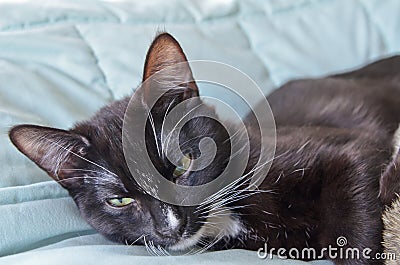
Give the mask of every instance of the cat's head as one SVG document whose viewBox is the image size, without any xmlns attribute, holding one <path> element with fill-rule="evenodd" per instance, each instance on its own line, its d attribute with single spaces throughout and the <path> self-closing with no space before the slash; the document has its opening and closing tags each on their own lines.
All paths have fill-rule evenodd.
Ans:
<svg viewBox="0 0 400 265">
<path fill-rule="evenodd" d="M 17 148 L 70 192 L 84 218 L 98 231 L 112 240 L 128 244 L 149 242 L 174 249 L 182 249 L 196 244 L 206 237 L 215 237 L 218 233 L 229 236 L 238 232 L 240 225 L 235 217 L 227 213 L 218 216 L 223 219 L 207 227 L 207 223 L 212 223 L 208 211 L 203 208 L 171 205 L 156 199 L 149 195 L 137 184 L 128 168 L 123 152 L 122 139 L 123 118 L 129 102 L 129 97 L 105 107 L 89 120 L 78 124 L 71 130 L 63 130 L 33 125 L 18 125 L 10 130 L 10 139 Z M 178 159 L 180 166 L 173 165 L 163 154 L 160 132 L 162 123 L 166 113 L 176 105 L 190 98 L 198 98 L 197 103 L 190 103 L 187 108 L 193 108 L 192 104 L 201 104 L 197 84 L 193 81 L 191 69 L 187 66 L 182 68 L 180 73 L 175 73 L 188 79 L 176 88 L 168 84 L 175 78 L 167 75 L 161 84 L 166 84 L 165 93 L 151 109 L 152 119 L 147 121 L 145 132 L 147 150 L 139 150 L 148 154 L 159 172 L 167 179 L 181 185 L 193 186 L 206 183 L 216 178 L 225 167 L 228 161 L 231 149 L 229 135 L 217 120 L 204 118 L 194 118 L 183 127 L 179 136 L 180 149 L 186 155 Z M 143 82 L 155 73 L 173 64 L 187 62 L 186 57 L 177 41 L 170 34 L 162 33 L 155 38 L 148 52 L 144 68 Z M 191 161 L 200 155 L 199 142 L 203 137 L 210 137 L 216 143 L 217 153 L 212 163 L 203 169 L 191 172 Z M 154 91 L 151 85 L 147 85 L 134 99 L 141 110 L 148 109 L 148 101 Z M 150 173 L 141 171 L 132 173 L 144 178 Z M 228 230 L 217 225 L 228 225 Z M 210 107 L 209 112 L 215 111 Z"/>
</svg>

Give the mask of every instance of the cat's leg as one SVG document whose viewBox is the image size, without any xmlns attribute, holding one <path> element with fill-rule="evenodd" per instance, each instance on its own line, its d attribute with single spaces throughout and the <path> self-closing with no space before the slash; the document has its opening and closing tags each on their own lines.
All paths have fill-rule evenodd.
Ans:
<svg viewBox="0 0 400 265">
<path fill-rule="evenodd" d="M 359 183 L 363 176 L 359 178 L 349 179 L 339 179 L 328 185 L 337 192 L 329 192 L 329 189 L 322 193 L 321 202 L 321 223 L 319 227 L 320 234 L 319 241 L 321 247 L 333 249 L 330 254 L 327 250 L 324 254 L 324 257 L 333 261 L 339 265 L 383 264 L 383 261 L 375 259 L 377 253 L 383 253 L 381 242 L 382 240 L 382 233 L 381 206 L 377 197 L 377 192 L 372 184 L 364 186 Z"/>
<path fill-rule="evenodd" d="M 394 151 L 392 160 L 382 175 L 380 181 L 380 198 L 382 202 L 386 205 L 390 205 L 397 197 L 397 195 L 400 195 L 400 125 L 395 133 L 393 139 L 393 149 Z"/>
<path fill-rule="evenodd" d="M 372 225 L 372 222 L 368 230 L 362 231 L 357 227 L 349 227 L 338 225 L 326 229 L 330 230 L 329 235 L 324 239 L 325 243 L 323 243 L 324 246 L 328 246 L 324 254 L 323 252 L 325 258 L 333 261 L 337 265 L 382 265 L 384 262 L 375 258 L 383 252 L 380 242 L 381 234 L 378 235 L 375 230 L 381 231 L 381 224 Z"/>
</svg>

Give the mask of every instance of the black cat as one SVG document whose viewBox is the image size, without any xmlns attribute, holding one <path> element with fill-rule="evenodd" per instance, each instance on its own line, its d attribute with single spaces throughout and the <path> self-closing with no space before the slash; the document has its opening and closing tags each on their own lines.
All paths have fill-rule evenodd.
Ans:
<svg viewBox="0 0 400 265">
<path fill-rule="evenodd" d="M 320 79 L 301 80 L 288 83 L 267 97 L 275 117 L 277 132 L 276 154 L 268 174 L 257 191 L 249 191 L 243 188 L 259 158 L 261 134 L 254 116 L 250 114 L 246 120 L 251 141 L 250 158 L 243 180 L 227 189 L 223 195 L 200 206 L 178 206 L 165 203 L 150 196 L 134 181 L 124 158 L 122 143 L 122 128 L 124 115 L 130 99 L 125 98 L 101 109 L 92 119 L 78 124 L 69 131 L 32 125 L 17 125 L 10 132 L 10 138 L 17 148 L 68 190 L 85 219 L 102 234 L 114 241 L 129 244 L 145 244 L 151 249 L 185 250 L 196 245 L 208 249 L 242 248 L 256 250 L 266 246 L 275 253 L 279 248 L 314 249 L 322 256 L 297 257 L 304 259 L 322 258 L 333 259 L 336 264 L 382 264 L 382 261 L 370 259 L 364 256 L 358 258 L 333 257 L 323 250 L 329 246 L 338 247 L 338 238 L 343 237 L 348 240 L 342 248 L 372 249 L 368 254 L 372 257 L 382 251 L 382 224 L 381 215 L 385 204 L 390 203 L 400 189 L 396 171 L 396 163 L 400 166 L 399 143 L 393 142 L 400 120 L 400 57 L 392 57 L 353 72 Z M 165 114 L 177 104 L 198 97 L 199 93 L 189 68 L 187 83 L 175 90 L 168 85 L 165 94 L 151 110 L 152 120 L 148 122 L 145 131 L 147 152 L 159 172 L 166 178 L 181 185 L 200 185 L 215 179 L 226 166 L 229 155 L 231 142 L 227 133 L 217 121 L 205 118 L 195 118 L 185 125 L 180 136 L 181 149 L 188 155 L 181 159 L 181 166 L 175 166 L 159 153 L 160 128 Z M 148 52 L 144 69 L 143 81 L 147 80 L 151 75 L 171 65 L 187 61 L 179 44 L 171 35 L 164 33 L 156 37 Z M 211 137 L 217 145 L 217 153 L 211 165 L 199 171 L 190 172 L 190 160 L 199 155 L 198 145 L 202 137 Z M 152 92 L 149 85 L 136 99 L 143 110 L 147 109 L 147 95 Z M 164 82 L 172 80 L 170 75 Z"/>
</svg>

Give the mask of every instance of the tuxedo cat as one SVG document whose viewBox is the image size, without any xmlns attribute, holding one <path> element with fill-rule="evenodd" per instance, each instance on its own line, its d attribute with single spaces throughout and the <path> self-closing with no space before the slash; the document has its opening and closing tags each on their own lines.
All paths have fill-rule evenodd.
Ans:
<svg viewBox="0 0 400 265">
<path fill-rule="evenodd" d="M 393 57 L 375 63 L 356 71 L 324 78 L 291 81 L 267 97 L 276 121 L 277 136 L 276 153 L 269 172 L 256 191 L 243 189 L 259 158 L 261 134 L 255 117 L 251 114 L 245 119 L 250 137 L 250 159 L 242 180 L 226 188 L 222 194 L 198 206 L 179 206 L 166 203 L 150 196 L 135 182 L 124 158 L 122 143 L 122 130 L 123 120 L 130 98 L 124 98 L 103 108 L 89 120 L 79 123 L 69 131 L 33 125 L 19 125 L 12 128 L 9 134 L 11 140 L 17 148 L 68 190 L 83 216 L 92 226 L 109 239 L 126 244 L 145 244 L 151 252 L 162 253 L 168 250 L 186 250 L 199 245 L 200 250 L 238 248 L 257 250 L 267 245 L 269 249 L 295 249 L 313 248 L 319 251 L 329 246 L 337 247 L 337 239 L 344 236 L 347 240 L 346 248 L 371 249 L 371 256 L 382 251 L 382 211 L 395 197 L 395 193 L 400 190 L 396 165 L 400 166 L 399 149 L 400 141 L 394 142 L 396 131 L 400 122 L 400 57 Z M 189 186 L 200 185 L 215 179 L 228 163 L 231 142 L 227 133 L 217 121 L 205 118 L 195 118 L 183 126 L 179 141 L 188 154 L 180 159 L 181 165 L 176 166 L 159 154 L 160 129 L 165 115 L 179 103 L 199 95 L 197 84 L 191 81 L 192 74 L 187 67 L 187 82 L 175 89 L 167 85 L 163 96 L 150 111 L 153 120 L 147 123 L 145 131 L 147 152 L 159 172 L 170 181 Z M 170 65 L 188 61 L 177 41 L 170 34 L 162 33 L 157 36 L 149 48 L 144 68 L 143 81 Z M 216 144 L 217 152 L 211 165 L 199 171 L 190 171 L 191 160 L 199 155 L 198 144 L 202 137 L 211 137 Z M 382 264 L 382 261 L 364 258 L 352 259 L 330 257 L 326 251 L 320 258 L 333 259 L 336 264 Z M 142 110 L 149 108 L 147 100 L 152 88 L 148 86 L 135 99 Z M 167 76 L 164 83 L 174 78 Z M 215 112 L 210 105 L 209 112 Z"/>
</svg>

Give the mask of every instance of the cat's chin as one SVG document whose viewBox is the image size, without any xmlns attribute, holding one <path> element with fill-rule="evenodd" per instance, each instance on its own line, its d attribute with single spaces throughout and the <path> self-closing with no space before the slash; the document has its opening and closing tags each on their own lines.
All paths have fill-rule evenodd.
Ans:
<svg viewBox="0 0 400 265">
<path fill-rule="evenodd" d="M 204 239 L 211 244 L 222 239 L 234 238 L 245 232 L 245 228 L 239 218 L 235 217 L 232 212 L 228 211 L 223 214 L 218 215 L 218 213 L 209 213 L 209 216 L 204 223 L 204 224 L 196 233 L 191 236 L 187 237 L 183 233 L 183 237 L 175 244 L 168 246 L 167 248 L 172 251 L 181 251 L 189 249 L 199 244 Z"/>
</svg>

